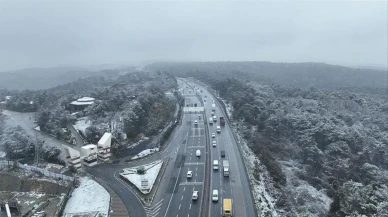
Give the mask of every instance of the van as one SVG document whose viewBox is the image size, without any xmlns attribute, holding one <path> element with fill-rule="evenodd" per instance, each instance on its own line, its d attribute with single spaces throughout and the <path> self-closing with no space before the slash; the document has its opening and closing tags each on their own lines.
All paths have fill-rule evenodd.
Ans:
<svg viewBox="0 0 388 217">
<path fill-rule="evenodd" d="M 218 200 L 218 190 L 214 189 L 216 190 L 213 190 L 212 195 L 212 201 L 217 202 Z"/>
<path fill-rule="evenodd" d="M 219 164 L 218 160 L 214 160 L 213 163 L 213 168 L 214 170 L 218 170 L 219 168 Z"/>
<path fill-rule="evenodd" d="M 217 133 L 221 133 L 221 128 L 222 127 L 218 126 L 216 128 Z"/>
<path fill-rule="evenodd" d="M 196 156 L 199 157 L 201 156 L 201 152 L 198 148 L 198 150 L 196 150 Z"/>
</svg>

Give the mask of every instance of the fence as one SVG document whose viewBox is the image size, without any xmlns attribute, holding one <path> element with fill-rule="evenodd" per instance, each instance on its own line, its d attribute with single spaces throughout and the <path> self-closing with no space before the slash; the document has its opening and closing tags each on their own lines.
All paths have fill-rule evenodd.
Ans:
<svg viewBox="0 0 388 217">
<path fill-rule="evenodd" d="M 65 175 L 52 172 L 46 170 L 38 167 L 28 165 L 24 165 L 18 162 L 17 163 L 17 167 L 30 171 L 38 172 L 47 177 L 51 177 L 52 178 L 66 180 L 70 181 L 74 181 L 74 177 L 67 176 Z M 9 168 L 13 167 L 14 163 L 15 162 L 9 161 L 0 161 L 0 168 Z"/>
</svg>

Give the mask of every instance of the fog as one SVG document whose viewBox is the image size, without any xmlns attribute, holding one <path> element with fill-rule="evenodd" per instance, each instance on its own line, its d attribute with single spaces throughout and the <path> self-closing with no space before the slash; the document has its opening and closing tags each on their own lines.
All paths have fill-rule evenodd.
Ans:
<svg viewBox="0 0 388 217">
<path fill-rule="evenodd" d="M 64 2 L 44 1 L 0 1 L 0 71 L 33 67 L 70 66 L 80 66 L 102 64 L 137 64 L 152 60 L 201 61 L 242 61 L 246 60 L 284 62 L 322 62 L 353 66 L 387 66 L 387 1 L 333 1 L 325 2 L 311 1 L 275 2 L 185 1 L 168 2 L 154 1 L 113 2 L 93 1 L 70 1 Z"/>
</svg>

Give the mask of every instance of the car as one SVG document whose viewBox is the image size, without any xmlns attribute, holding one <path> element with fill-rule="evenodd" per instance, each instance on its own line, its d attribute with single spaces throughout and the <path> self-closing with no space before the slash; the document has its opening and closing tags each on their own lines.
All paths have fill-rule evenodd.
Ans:
<svg viewBox="0 0 388 217">
<path fill-rule="evenodd" d="M 201 120 L 201 115 L 200 116 L 199 114 L 198 119 Z"/>
<path fill-rule="evenodd" d="M 212 138 L 215 138 L 215 133 L 212 133 L 211 137 L 212 135 Z"/>
<path fill-rule="evenodd" d="M 214 115 L 213 117 L 213 121 L 216 122 L 217 120 L 217 116 Z"/>
<path fill-rule="evenodd" d="M 198 123 L 197 119 L 196 121 L 195 119 L 194 124 L 197 125 Z"/>
<path fill-rule="evenodd" d="M 217 202 L 218 200 L 218 190 L 213 190 L 212 197 L 212 201 Z"/>
<path fill-rule="evenodd" d="M 196 156 L 199 157 L 201 156 L 201 152 L 198 148 L 198 150 L 196 150 Z"/>
<path fill-rule="evenodd" d="M 221 153 L 221 157 L 225 157 L 225 155 L 226 155 L 224 150 L 222 150 Z"/>
<path fill-rule="evenodd" d="M 215 147 L 216 147 L 217 143 L 215 140 L 212 142 L 212 146 Z"/>
<path fill-rule="evenodd" d="M 192 198 L 192 200 L 197 200 L 198 198 L 198 191 L 193 191 Z"/>
<path fill-rule="evenodd" d="M 187 178 L 192 178 L 192 171 L 188 171 L 187 174 Z"/>
</svg>

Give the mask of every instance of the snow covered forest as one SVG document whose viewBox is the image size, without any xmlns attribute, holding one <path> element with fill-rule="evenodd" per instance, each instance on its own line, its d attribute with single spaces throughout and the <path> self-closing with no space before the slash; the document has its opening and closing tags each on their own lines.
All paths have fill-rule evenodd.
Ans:
<svg viewBox="0 0 388 217">
<path fill-rule="evenodd" d="M 103 133 L 109 130 L 114 134 L 113 145 L 114 151 L 138 139 L 142 136 L 152 136 L 159 132 L 174 116 L 177 100 L 172 93 L 170 98 L 164 93 L 175 90 L 177 86 L 176 79 L 166 73 L 158 73 L 134 72 L 121 75 L 116 78 L 95 77 L 81 78 L 75 81 L 45 90 L 26 91 L 6 90 L 0 90 L 0 101 L 6 100 L 5 109 L 22 112 L 36 112 L 36 123 L 41 131 L 52 135 L 58 138 L 75 144 L 75 139 L 70 130 L 68 125 L 74 125 L 79 117 L 86 117 L 89 124 L 84 132 L 78 131 L 87 143 L 97 143 Z M 7 128 L 2 135 L 4 140 L 11 140 L 2 144 L 7 144 L 7 157 L 11 158 L 12 154 L 17 152 L 18 147 L 25 147 L 34 146 L 34 144 L 21 144 L 18 140 L 35 141 L 26 135 L 19 135 L 23 130 L 17 127 L 13 129 Z M 85 96 L 96 98 L 95 103 L 80 111 L 73 111 L 69 103 Z M 23 155 L 13 157 L 15 158 L 28 157 Z M 28 148 L 23 154 L 31 153 Z M 5 96 L 11 96 L 7 101 Z M 14 137 L 18 139 L 12 141 Z"/>
<path fill-rule="evenodd" d="M 387 72 L 374 70 L 355 69 L 337 66 L 310 63 L 290 64 L 250 62 L 245 63 L 164 63 L 147 66 L 153 70 L 165 70 L 176 76 L 193 77 L 211 86 L 233 107 L 232 120 L 243 135 L 249 146 L 259 158 L 256 169 L 256 174 L 269 174 L 266 185 L 275 201 L 276 209 L 280 216 L 388 216 L 388 107 L 386 91 L 384 87 Z M 285 70 L 291 66 L 291 70 Z M 268 212 L 265 216 L 271 216 Z"/>
</svg>

